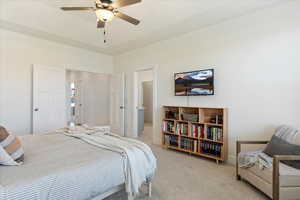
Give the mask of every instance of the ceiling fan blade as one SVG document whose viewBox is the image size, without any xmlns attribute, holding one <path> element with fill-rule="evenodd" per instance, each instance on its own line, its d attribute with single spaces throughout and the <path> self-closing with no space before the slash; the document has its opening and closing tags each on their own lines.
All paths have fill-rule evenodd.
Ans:
<svg viewBox="0 0 300 200">
<path fill-rule="evenodd" d="M 119 8 L 131 5 L 138 3 L 139 3 L 143 0 L 119 0 L 117 1 L 112 3 L 111 6 L 115 8 Z"/>
<path fill-rule="evenodd" d="M 141 22 L 140 21 L 125 14 L 118 12 L 116 12 L 115 15 L 116 16 L 126 21 L 135 25 L 137 25 Z"/>
<path fill-rule="evenodd" d="M 105 23 L 103 21 L 99 20 L 98 20 L 97 24 L 97 28 L 104 28 L 105 27 Z"/>
<path fill-rule="evenodd" d="M 67 11 L 80 11 L 91 10 L 95 10 L 95 8 L 91 7 L 61 7 L 62 10 Z"/>
</svg>

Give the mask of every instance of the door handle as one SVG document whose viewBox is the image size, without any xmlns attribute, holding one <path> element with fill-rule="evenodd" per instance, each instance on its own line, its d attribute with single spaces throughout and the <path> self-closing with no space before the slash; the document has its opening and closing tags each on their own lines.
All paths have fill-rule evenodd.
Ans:
<svg viewBox="0 0 300 200">
<path fill-rule="evenodd" d="M 35 108 L 34 110 L 35 112 L 39 111 L 39 108 Z"/>
<path fill-rule="evenodd" d="M 124 109 L 125 107 L 124 106 L 120 106 L 120 109 Z"/>
</svg>

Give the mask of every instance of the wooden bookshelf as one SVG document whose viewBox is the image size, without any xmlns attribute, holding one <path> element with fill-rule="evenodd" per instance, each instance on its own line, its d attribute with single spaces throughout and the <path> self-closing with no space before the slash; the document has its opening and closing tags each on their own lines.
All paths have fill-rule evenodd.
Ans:
<svg viewBox="0 0 300 200">
<path fill-rule="evenodd" d="M 184 152 L 191 154 L 216 160 L 217 164 L 220 161 L 226 161 L 228 157 L 228 135 L 227 124 L 228 112 L 227 108 L 216 108 L 194 107 L 163 106 L 162 135 L 163 147 Z"/>
</svg>

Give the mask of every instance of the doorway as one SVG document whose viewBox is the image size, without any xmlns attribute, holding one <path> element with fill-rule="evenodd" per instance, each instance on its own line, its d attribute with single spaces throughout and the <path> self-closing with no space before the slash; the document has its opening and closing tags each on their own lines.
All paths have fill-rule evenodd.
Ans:
<svg viewBox="0 0 300 200">
<path fill-rule="evenodd" d="M 112 74 L 96 73 L 72 70 L 60 67 L 51 66 L 33 65 L 33 77 L 32 82 L 33 86 L 32 93 L 32 133 L 37 134 L 41 134 L 53 131 L 71 125 L 81 125 L 86 124 L 90 126 L 110 126 L 113 133 L 125 136 L 125 74 Z"/>
<path fill-rule="evenodd" d="M 136 127 L 138 138 L 144 142 L 149 144 L 153 143 L 154 135 L 153 136 L 154 128 L 154 114 L 153 116 L 154 108 L 153 103 L 155 98 L 154 87 L 154 71 L 153 67 L 148 69 L 142 70 L 135 72 L 135 105 L 136 111 L 135 118 L 137 129 Z"/>
<path fill-rule="evenodd" d="M 67 94 L 67 119 L 69 123 L 72 122 L 77 125 L 86 124 L 90 126 L 100 126 L 109 124 L 110 108 L 110 101 L 109 97 L 110 89 L 109 90 L 110 82 L 110 74 L 105 74 L 88 72 L 71 70 L 67 70 L 66 72 Z"/>
<path fill-rule="evenodd" d="M 110 126 L 112 132 L 123 136 L 125 135 L 124 128 L 124 93 L 125 87 L 123 74 L 112 74 L 96 73 L 73 70 L 67 70 L 66 75 L 66 82 L 67 114 L 67 120 L 69 125 L 83 125 L 85 124 L 89 126 Z"/>
</svg>

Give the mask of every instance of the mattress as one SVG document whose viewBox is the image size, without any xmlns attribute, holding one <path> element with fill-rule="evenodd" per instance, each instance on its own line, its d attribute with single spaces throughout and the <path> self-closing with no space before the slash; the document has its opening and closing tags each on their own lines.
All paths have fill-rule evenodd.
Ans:
<svg viewBox="0 0 300 200">
<path fill-rule="evenodd" d="M 0 166 L 0 199 L 6 199 L 10 200 L 21 199 L 76 199 L 81 200 L 86 199 L 90 199 L 111 189 L 125 183 L 121 157 L 119 154 L 90 145 L 81 140 L 56 133 L 58 134 L 50 134 L 39 136 L 26 136 L 21 138 L 25 153 L 25 161 L 23 165 L 19 166 Z"/>
</svg>

